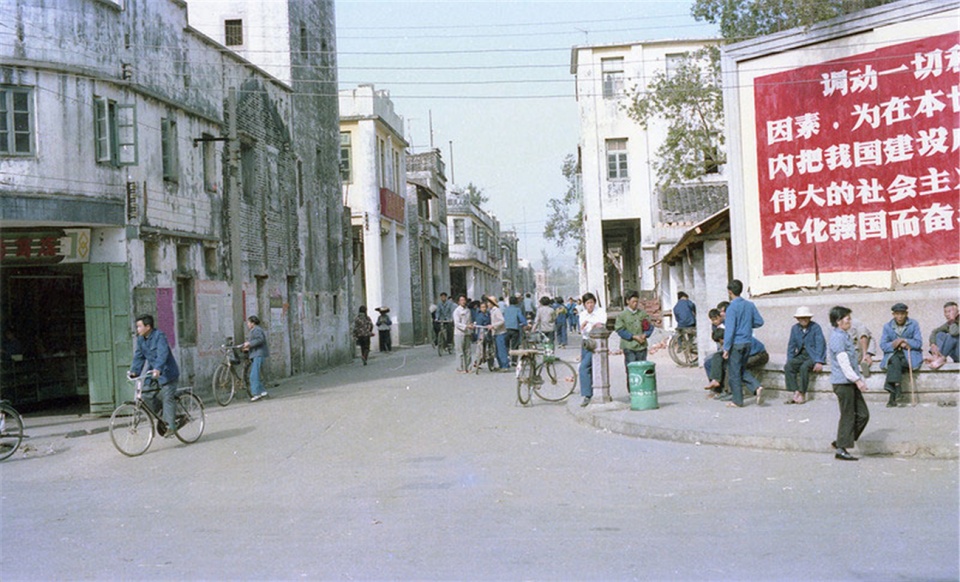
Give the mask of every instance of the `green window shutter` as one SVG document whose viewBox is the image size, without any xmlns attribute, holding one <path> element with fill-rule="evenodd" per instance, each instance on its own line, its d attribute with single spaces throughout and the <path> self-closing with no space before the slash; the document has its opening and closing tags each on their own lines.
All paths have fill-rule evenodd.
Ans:
<svg viewBox="0 0 960 582">
<path fill-rule="evenodd" d="M 111 136 L 108 113 L 109 108 L 107 99 L 102 97 L 94 97 L 94 121 L 95 151 L 96 161 L 99 163 L 111 161 Z"/>
<path fill-rule="evenodd" d="M 136 104 L 123 104 L 116 106 L 117 114 L 117 141 L 119 148 L 119 156 L 118 165 L 123 166 L 134 166 L 139 164 L 137 134 Z"/>
</svg>

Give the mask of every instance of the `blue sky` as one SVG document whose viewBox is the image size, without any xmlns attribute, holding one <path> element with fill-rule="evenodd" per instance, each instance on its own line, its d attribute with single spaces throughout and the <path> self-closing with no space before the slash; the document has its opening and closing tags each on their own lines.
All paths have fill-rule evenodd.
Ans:
<svg viewBox="0 0 960 582">
<path fill-rule="evenodd" d="M 491 198 L 485 208 L 498 217 L 504 229 L 515 228 L 520 236 L 520 256 L 540 265 L 541 249 L 545 249 L 553 264 L 572 264 L 573 249 L 562 250 L 542 237 L 549 199 L 561 196 L 566 186 L 560 170 L 565 155 L 576 153 L 579 126 L 573 76 L 569 73 L 571 46 L 675 38 L 702 38 L 716 35 L 715 27 L 695 22 L 689 15 L 691 1 L 563 2 L 527 1 L 435 2 L 336 0 L 340 87 L 346 89 L 365 82 L 389 90 L 396 110 L 406 120 L 406 135 L 416 153 L 430 148 L 430 117 L 432 113 L 433 145 L 440 149 L 457 185 L 476 184 Z"/>
</svg>

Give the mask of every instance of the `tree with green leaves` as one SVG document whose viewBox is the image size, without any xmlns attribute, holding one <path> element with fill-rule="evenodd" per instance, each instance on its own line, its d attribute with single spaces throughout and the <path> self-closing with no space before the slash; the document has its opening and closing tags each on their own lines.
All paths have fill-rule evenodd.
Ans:
<svg viewBox="0 0 960 582">
<path fill-rule="evenodd" d="M 571 154 L 564 158 L 561 170 L 567 184 L 566 190 L 561 197 L 552 199 L 548 202 L 549 213 L 544 230 L 544 237 L 556 243 L 558 247 L 565 248 L 569 243 L 575 246 L 578 261 L 582 260 L 584 253 L 583 228 L 583 204 L 578 180 L 581 170 L 575 156 Z"/>
<path fill-rule="evenodd" d="M 653 119 L 662 119 L 668 123 L 666 140 L 658 150 L 653 165 L 657 173 L 657 182 L 661 188 L 698 179 L 717 170 L 725 161 L 723 129 L 724 125 L 719 52 L 718 45 L 685 54 L 672 74 L 662 71 L 655 74 L 647 86 L 632 88 L 626 108 L 629 115 L 645 128 Z M 797 27 L 808 26 L 817 22 L 885 4 L 895 0 L 694 0 L 691 12 L 695 19 L 719 25 L 722 42 L 736 42 Z"/>
<path fill-rule="evenodd" d="M 486 195 L 481 187 L 477 186 L 471 182 L 463 189 L 462 193 L 468 196 L 471 203 L 481 209 L 485 203 L 489 201 L 489 196 Z"/>
</svg>

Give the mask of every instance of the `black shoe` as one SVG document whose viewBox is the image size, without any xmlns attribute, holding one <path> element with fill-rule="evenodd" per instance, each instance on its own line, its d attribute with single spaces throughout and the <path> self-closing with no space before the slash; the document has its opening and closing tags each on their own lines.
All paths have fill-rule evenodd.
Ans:
<svg viewBox="0 0 960 582">
<path fill-rule="evenodd" d="M 591 400 L 591 398 L 589 397 L 584 397 L 580 405 L 581 407 L 585 407 L 589 405 Z"/>
<path fill-rule="evenodd" d="M 849 453 L 846 449 L 842 448 L 837 448 L 836 450 L 835 459 L 839 460 L 850 461 L 857 461 L 858 459 Z"/>
<path fill-rule="evenodd" d="M 836 441 L 832 441 L 830 445 L 832 449 L 833 448 L 836 449 L 837 447 L 837 443 Z"/>
</svg>

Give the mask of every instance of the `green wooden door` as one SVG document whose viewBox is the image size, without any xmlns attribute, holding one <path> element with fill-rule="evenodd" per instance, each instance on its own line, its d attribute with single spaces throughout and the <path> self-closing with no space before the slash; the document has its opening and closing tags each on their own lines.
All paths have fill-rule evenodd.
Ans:
<svg viewBox="0 0 960 582">
<path fill-rule="evenodd" d="M 89 263 L 84 265 L 83 276 L 90 406 L 91 413 L 110 413 L 121 401 L 132 399 L 132 390 L 124 378 L 132 357 L 133 338 L 130 321 L 130 305 L 129 272 L 126 264 Z"/>
</svg>

